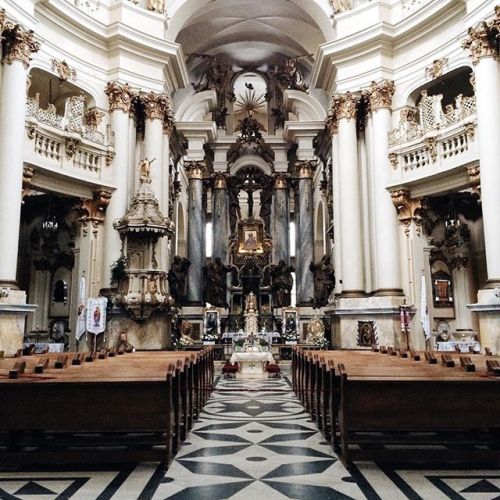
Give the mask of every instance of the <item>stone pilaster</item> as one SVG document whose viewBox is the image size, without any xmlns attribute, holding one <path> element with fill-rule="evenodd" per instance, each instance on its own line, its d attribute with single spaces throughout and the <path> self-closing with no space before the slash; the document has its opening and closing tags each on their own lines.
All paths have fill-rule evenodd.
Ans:
<svg viewBox="0 0 500 500">
<path fill-rule="evenodd" d="M 288 179 L 285 174 L 277 174 L 275 178 L 274 213 L 274 236 L 273 240 L 274 246 L 274 258 L 275 262 L 282 260 L 288 265 L 290 260 L 289 249 L 290 245 L 289 230 L 290 224 L 289 201 L 289 192 Z"/>
<path fill-rule="evenodd" d="M 213 228 L 212 226 L 213 236 L 213 248 L 212 253 L 213 257 L 220 257 L 223 263 L 227 263 L 228 233 L 228 208 L 227 185 L 226 181 L 228 176 L 224 173 L 219 173 L 214 176 L 213 190 L 212 215 Z"/>
</svg>

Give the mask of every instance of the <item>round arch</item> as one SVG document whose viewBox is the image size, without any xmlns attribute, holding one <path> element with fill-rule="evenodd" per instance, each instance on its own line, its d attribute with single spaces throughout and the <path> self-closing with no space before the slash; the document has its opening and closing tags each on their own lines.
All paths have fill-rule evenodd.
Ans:
<svg viewBox="0 0 500 500">
<path fill-rule="evenodd" d="M 246 167 L 252 166 L 260 168 L 266 175 L 271 175 L 275 172 L 266 161 L 259 156 L 251 154 L 252 155 L 245 155 L 239 158 L 234 162 L 229 171 L 231 175 L 233 175 L 243 168 Z"/>
</svg>

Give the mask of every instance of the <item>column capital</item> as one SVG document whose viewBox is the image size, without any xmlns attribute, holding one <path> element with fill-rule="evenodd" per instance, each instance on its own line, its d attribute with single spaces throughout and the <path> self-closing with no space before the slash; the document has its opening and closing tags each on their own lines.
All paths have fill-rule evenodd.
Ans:
<svg viewBox="0 0 500 500">
<path fill-rule="evenodd" d="M 368 97 L 371 111 L 375 111 L 379 109 L 387 108 L 391 108 L 392 101 L 392 97 L 394 93 L 395 87 L 394 82 L 390 80 L 383 80 L 379 82 L 372 81 L 372 82 L 367 92 Z"/>
<path fill-rule="evenodd" d="M 121 110 L 127 113 L 131 113 L 133 99 L 136 94 L 127 83 L 123 85 L 121 85 L 116 82 L 108 82 L 106 88 L 104 92 L 108 97 L 110 111 Z"/>
<path fill-rule="evenodd" d="M 202 161 L 184 161 L 184 169 L 189 180 L 190 179 L 203 179 L 203 177 L 206 167 L 205 163 Z"/>
<path fill-rule="evenodd" d="M 480 22 L 477 26 L 469 28 L 467 37 L 462 42 L 462 48 L 469 50 L 473 65 L 478 65 L 480 58 L 491 57 L 498 62 L 499 56 L 497 46 L 497 40 L 500 36 L 500 5 L 495 6 L 495 16 L 490 20 Z"/>
<path fill-rule="evenodd" d="M 215 173 L 213 177 L 214 184 L 213 185 L 214 189 L 222 190 L 226 190 L 227 188 L 227 180 L 228 174 L 226 173 Z"/>
<path fill-rule="evenodd" d="M 11 65 L 14 61 L 18 61 L 22 62 L 25 68 L 28 69 L 32 54 L 38 52 L 40 48 L 40 44 L 34 39 L 34 32 L 31 30 L 24 30 L 19 25 L 9 22 L 5 22 L 5 17 L 3 20 L 3 37 L 5 41 L 4 57 L 3 61 Z M 0 22 L 2 22 L 1 17 Z"/>
<path fill-rule="evenodd" d="M 481 186 L 480 167 L 478 164 L 473 166 L 467 166 L 467 172 L 469 179 L 469 184 L 472 189 L 472 193 L 479 199 L 481 198 Z"/>
<path fill-rule="evenodd" d="M 299 179 L 312 179 L 314 175 L 315 170 L 318 164 L 318 160 L 304 160 L 300 161 L 297 160 L 295 164 L 299 175 Z"/>
<path fill-rule="evenodd" d="M 279 173 L 275 175 L 274 180 L 274 188 L 277 189 L 288 189 L 289 178 L 289 174 Z"/>
<path fill-rule="evenodd" d="M 32 181 L 35 171 L 34 167 L 24 166 L 23 169 L 22 193 L 22 203 L 24 203 L 24 198 L 29 194 Z"/>
<path fill-rule="evenodd" d="M 93 192 L 93 199 L 82 199 L 80 204 L 77 207 L 81 215 L 80 221 L 85 222 L 91 222 L 97 225 L 104 222 L 105 218 L 105 211 L 111 200 L 112 194 L 110 191 L 104 190 L 98 190 Z"/>
<path fill-rule="evenodd" d="M 147 93 L 141 93 L 140 96 L 141 102 L 144 104 L 146 119 L 153 120 L 161 120 L 163 121 L 167 113 L 170 108 L 170 100 L 166 94 L 157 94 L 151 91 Z"/>
<path fill-rule="evenodd" d="M 333 106 L 332 108 L 332 103 L 330 103 L 330 107 L 328 111 L 327 116 L 325 120 L 325 124 L 328 130 L 332 136 L 336 134 L 338 134 L 338 120 L 335 107 Z"/>
<path fill-rule="evenodd" d="M 344 94 L 339 94 L 332 96 L 330 104 L 330 110 L 334 113 L 338 120 L 343 119 L 356 119 L 356 109 L 360 98 L 348 91 Z"/>
<path fill-rule="evenodd" d="M 404 224 L 407 228 L 406 232 L 408 232 L 410 224 L 412 221 L 416 223 L 419 228 L 422 223 L 422 198 L 411 198 L 411 194 L 409 190 L 405 189 L 396 189 L 391 191 L 391 199 L 397 211 L 399 221 Z"/>
</svg>

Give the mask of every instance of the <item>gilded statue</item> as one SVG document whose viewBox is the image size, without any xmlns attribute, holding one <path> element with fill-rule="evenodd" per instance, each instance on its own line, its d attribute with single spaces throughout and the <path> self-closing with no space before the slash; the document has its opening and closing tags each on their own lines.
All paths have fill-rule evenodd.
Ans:
<svg viewBox="0 0 500 500">
<path fill-rule="evenodd" d="M 143 181 L 150 181 L 151 165 L 155 160 L 155 159 L 148 161 L 147 158 L 140 161 L 139 165 L 140 179 Z"/>
</svg>

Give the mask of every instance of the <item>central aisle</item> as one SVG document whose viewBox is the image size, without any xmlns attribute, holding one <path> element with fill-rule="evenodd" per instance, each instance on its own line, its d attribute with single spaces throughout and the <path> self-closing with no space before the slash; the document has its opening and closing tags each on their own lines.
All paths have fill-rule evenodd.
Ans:
<svg viewBox="0 0 500 500">
<path fill-rule="evenodd" d="M 330 447 L 292 392 L 287 378 L 281 379 L 218 379 L 214 393 L 202 414 L 155 493 L 153 499 L 219 499 L 226 498 L 250 500 L 259 498 L 274 499 L 294 498 L 301 499 L 362 499 L 366 498 L 344 467 L 332 452 Z"/>
</svg>

